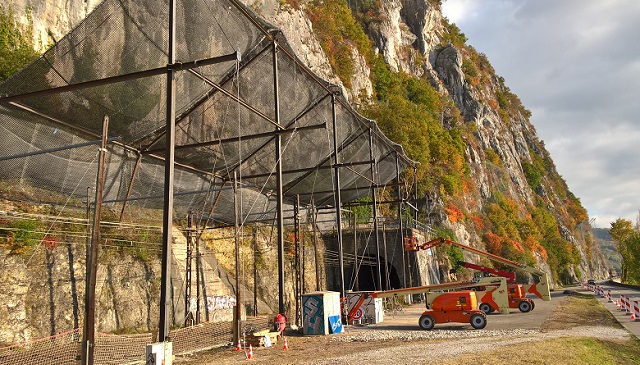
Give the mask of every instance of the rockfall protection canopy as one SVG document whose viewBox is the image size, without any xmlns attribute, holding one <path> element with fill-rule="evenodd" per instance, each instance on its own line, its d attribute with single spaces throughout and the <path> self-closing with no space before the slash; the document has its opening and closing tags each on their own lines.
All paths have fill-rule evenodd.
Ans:
<svg viewBox="0 0 640 365">
<path fill-rule="evenodd" d="M 0 178 L 9 184 L 20 183 L 69 196 L 83 197 L 95 184 L 98 145 L 85 143 L 101 139 L 103 117 L 109 117 L 109 137 L 104 196 L 105 202 L 139 208 L 162 208 L 163 194 L 167 80 L 167 66 L 176 69 L 176 114 L 174 207 L 178 215 L 191 210 L 209 213 L 215 222 L 232 223 L 234 219 L 232 180 L 235 173 L 241 183 L 241 219 L 245 223 L 274 217 L 276 184 L 275 169 L 277 159 L 274 140 L 276 131 L 282 136 L 282 181 L 285 202 L 291 204 L 298 195 L 302 204 L 334 205 L 334 114 L 342 201 L 347 202 L 369 195 L 372 183 L 383 185 L 396 177 L 396 163 L 401 171 L 411 163 L 400 147 L 384 136 L 375 123 L 360 116 L 352 109 L 337 87 L 321 80 L 299 61 L 279 30 L 262 20 L 245 6 L 230 0 L 186 0 L 177 2 L 176 37 L 176 64 L 168 66 L 168 3 L 153 0 L 107 0 L 99 5 L 88 17 L 40 58 L 0 85 Z M 47 152 L 29 155 L 33 151 Z M 72 145 L 77 148 L 60 149 Z"/>
</svg>

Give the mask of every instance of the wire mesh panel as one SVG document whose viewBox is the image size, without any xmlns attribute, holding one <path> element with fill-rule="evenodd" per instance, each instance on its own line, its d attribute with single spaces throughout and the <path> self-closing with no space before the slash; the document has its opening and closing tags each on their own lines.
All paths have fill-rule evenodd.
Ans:
<svg viewBox="0 0 640 365">
<path fill-rule="evenodd" d="M 176 63 L 167 66 L 169 44 L 168 3 L 148 0 L 106 0 L 72 31 L 36 61 L 0 85 L 0 193 L 4 198 L 51 206 L 55 213 L 89 221 L 86 215 L 94 198 L 103 120 L 109 118 L 103 198 L 110 220 L 155 227 L 132 238 L 122 233 L 104 237 L 102 258 L 128 249 L 134 255 L 160 255 L 158 228 L 162 219 L 165 183 L 165 151 L 169 143 L 175 143 L 174 220 L 183 218 L 192 211 L 212 225 L 233 225 L 238 201 L 241 224 L 275 219 L 278 198 L 277 165 L 283 170 L 284 212 L 291 212 L 296 198 L 303 204 L 335 205 L 335 195 L 340 189 L 344 203 L 370 194 L 372 184 L 384 185 L 411 163 L 400 146 L 387 139 L 374 122 L 364 119 L 349 104 L 338 88 L 318 78 L 297 58 L 281 32 L 235 0 L 179 0 L 176 18 Z M 147 336 L 98 336 L 97 363 L 139 361 L 140 344 L 151 339 Z M 106 285 L 105 297 L 124 308 L 142 311 L 147 323 L 157 323 L 158 311 L 157 294 L 146 287 L 133 288 L 128 304 L 114 299 Z M 154 267 L 141 267 L 118 256 L 109 257 L 114 262 L 100 261 L 107 284 L 124 286 L 128 273 L 116 269 L 126 264 L 145 273 L 150 284 L 157 276 Z M 41 231 L 34 241 L 39 250 L 30 263 L 54 268 L 52 258 L 67 259 L 71 268 L 76 264 L 69 254 L 42 250 L 46 242 L 53 245 L 54 240 Z M 68 334 L 49 339 L 44 354 L 52 348 L 63 349 L 58 362 L 77 361 L 77 329 Z M 166 141 L 167 71 L 175 72 L 176 132 L 174 141 Z M 81 327 L 80 301 L 75 301 L 76 313 L 54 331 Z M 51 322 L 42 324 L 41 332 L 59 319 L 53 294 L 50 303 L 35 306 L 50 313 Z M 19 352 L 31 356 L 37 345 L 0 351 L 0 361 Z M 69 275 L 69 281 L 77 281 L 76 294 L 84 292 L 84 268 Z M 188 329 L 177 331 L 175 349 L 188 348 Z M 202 342 L 195 347 L 203 347 L 216 330 L 202 327 Z M 83 231 L 83 237 L 76 237 L 74 255 L 78 257 L 87 249 L 77 241 L 89 235 Z M 336 167 L 340 172 L 341 186 L 335 186 Z M 281 153 L 277 156 L 276 139 L 281 138 Z M 98 330 L 109 327 L 108 323 L 97 323 Z M 233 191 L 235 175 L 240 190 Z M 61 224 L 53 226 L 61 236 Z M 122 351 L 117 357 L 108 357 L 113 352 Z"/>
<path fill-rule="evenodd" d="M 299 193 L 304 204 L 311 202 L 310 190 L 321 192 L 315 199 L 331 203 L 334 189 L 331 169 L 333 148 L 333 111 L 336 111 L 339 161 L 345 164 L 370 160 L 370 148 L 374 151 L 373 158 L 383 165 L 378 183 L 384 183 L 395 175 L 395 157 L 389 152 L 399 151 L 401 170 L 409 163 L 399 146 L 384 138 L 376 126 L 356 114 L 334 87 L 319 79 L 298 60 L 280 32 L 234 1 L 209 1 L 193 0 L 178 2 L 177 25 L 176 108 L 177 112 L 176 151 L 176 205 L 179 211 L 211 205 L 216 195 L 211 191 L 236 175 L 247 180 L 258 194 L 269 195 L 275 188 L 274 168 L 279 160 L 284 172 L 283 183 L 290 198 Z M 132 200 L 148 208 L 161 207 L 165 142 L 166 76 L 162 73 L 115 83 L 98 82 L 88 87 L 27 97 L 1 106 L 0 128 L 8 132 L 3 138 L 3 155 L 8 156 L 49 146 L 91 141 L 100 138 L 103 117 L 109 116 L 109 136 L 117 137 L 107 169 L 107 200 Z M 168 42 L 167 7 L 151 1 L 140 2 L 107 0 L 96 8 L 89 17 L 39 59 L 0 86 L 0 94 L 14 95 L 165 67 Z M 43 187 L 71 193 L 68 182 L 82 180 L 74 194 L 83 195 L 90 184 L 76 175 L 88 169 L 87 156 L 67 152 L 23 160 L 25 165 L 41 166 L 48 180 L 39 182 Z M 345 189 L 345 201 L 366 195 L 370 166 L 364 164 L 345 173 L 340 188 Z M 227 55 L 239 52 L 236 62 L 229 60 L 181 71 L 180 63 Z M 274 132 L 283 128 L 293 131 L 282 135 L 282 156 L 275 156 Z M 18 167 L 3 173 L 2 178 L 15 179 Z M 21 179 L 36 176 L 27 168 L 19 173 Z M 375 132 L 374 145 L 369 144 L 369 129 Z M 337 103 L 332 103 L 332 94 L 337 96 Z M 227 215 L 219 218 L 231 223 Z M 318 129 L 296 130 L 314 126 Z M 325 171 L 308 171 L 320 167 Z"/>
</svg>

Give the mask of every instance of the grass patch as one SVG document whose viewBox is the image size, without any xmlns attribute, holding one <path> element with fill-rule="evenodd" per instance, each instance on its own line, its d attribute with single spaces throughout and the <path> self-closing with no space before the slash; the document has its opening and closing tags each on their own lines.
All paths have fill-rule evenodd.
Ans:
<svg viewBox="0 0 640 365">
<path fill-rule="evenodd" d="M 605 308 L 591 295 L 585 295 L 577 293 L 572 293 L 570 297 L 566 298 L 562 303 L 558 305 L 554 312 L 548 320 L 543 323 L 542 328 L 550 330 L 565 329 L 580 326 L 607 326 L 621 328 L 620 324 L 616 321 L 613 315 Z"/>
<path fill-rule="evenodd" d="M 512 346 L 500 347 L 494 350 L 472 354 L 464 355 L 438 362 L 442 365 L 477 364 L 496 365 L 511 365 L 520 363 L 529 365 L 540 364 L 548 365 L 607 364 L 640 364 L 640 343 L 635 337 L 629 340 L 617 341 L 586 338 L 559 338 L 540 341 L 522 343 Z"/>
<path fill-rule="evenodd" d="M 457 365 L 466 363 L 494 365 L 510 365 L 519 363 L 552 365 L 593 364 L 640 364 L 640 342 L 635 336 L 631 336 L 627 339 L 607 339 L 576 337 L 561 337 L 539 341 L 522 342 L 509 346 L 497 346 L 494 350 L 462 355 L 457 357 L 440 362 L 441 365 Z M 605 308 L 591 295 L 586 295 L 575 292 L 571 292 L 569 297 L 565 298 L 555 309 L 553 315 L 541 326 L 546 330 L 560 330 L 583 326 L 621 327 L 612 314 Z"/>
</svg>

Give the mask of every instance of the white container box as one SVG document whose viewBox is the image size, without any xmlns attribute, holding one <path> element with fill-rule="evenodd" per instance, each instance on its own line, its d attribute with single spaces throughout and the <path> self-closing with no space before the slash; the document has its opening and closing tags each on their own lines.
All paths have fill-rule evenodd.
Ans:
<svg viewBox="0 0 640 365">
<path fill-rule="evenodd" d="M 346 294 L 349 313 L 351 316 L 350 324 L 374 324 L 382 322 L 384 318 L 383 302 L 381 298 L 374 298 L 371 296 L 371 292 L 351 292 Z"/>
<path fill-rule="evenodd" d="M 313 292 L 302 295 L 302 308 L 303 330 L 303 335 L 327 335 L 333 333 L 338 333 L 342 332 L 342 320 L 340 310 L 340 292 L 325 291 L 323 292 Z"/>
</svg>

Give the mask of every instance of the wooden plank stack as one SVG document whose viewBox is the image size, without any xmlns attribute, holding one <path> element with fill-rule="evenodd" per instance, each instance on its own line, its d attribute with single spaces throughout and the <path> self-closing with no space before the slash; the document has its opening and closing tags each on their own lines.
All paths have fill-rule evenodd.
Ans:
<svg viewBox="0 0 640 365">
<path fill-rule="evenodd" d="M 277 339 L 280 332 L 274 332 L 267 330 L 255 332 L 246 336 L 246 345 L 248 346 L 249 344 L 255 347 L 264 347 L 265 337 L 268 336 L 271 341 L 271 345 L 276 345 Z"/>
</svg>

